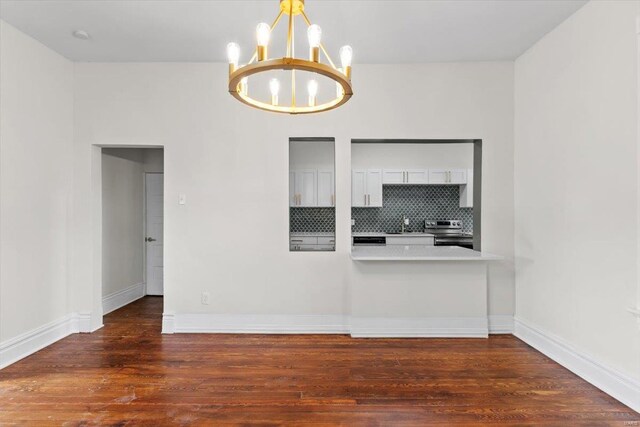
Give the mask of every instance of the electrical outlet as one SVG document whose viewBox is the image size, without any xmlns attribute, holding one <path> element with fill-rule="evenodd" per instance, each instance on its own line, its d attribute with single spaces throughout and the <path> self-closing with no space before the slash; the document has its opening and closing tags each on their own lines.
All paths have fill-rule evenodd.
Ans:
<svg viewBox="0 0 640 427">
<path fill-rule="evenodd" d="M 201 299 L 201 303 L 204 305 L 209 305 L 210 301 L 210 296 L 209 292 L 202 292 Z"/>
</svg>

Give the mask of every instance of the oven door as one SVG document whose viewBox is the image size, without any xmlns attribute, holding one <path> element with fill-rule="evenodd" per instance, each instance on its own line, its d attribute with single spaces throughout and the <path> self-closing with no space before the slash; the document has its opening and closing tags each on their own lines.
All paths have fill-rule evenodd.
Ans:
<svg viewBox="0 0 640 427">
<path fill-rule="evenodd" d="M 457 246 L 466 248 L 473 249 L 473 239 L 470 237 L 461 237 L 445 236 L 435 237 L 434 244 L 436 246 Z"/>
</svg>

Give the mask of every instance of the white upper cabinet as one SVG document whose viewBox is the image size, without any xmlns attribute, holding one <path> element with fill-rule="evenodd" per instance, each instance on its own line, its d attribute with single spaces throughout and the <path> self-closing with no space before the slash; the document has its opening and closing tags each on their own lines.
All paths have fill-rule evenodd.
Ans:
<svg viewBox="0 0 640 427">
<path fill-rule="evenodd" d="M 297 194 L 295 191 L 295 171 L 290 171 L 289 174 L 289 196 L 290 206 L 294 208 L 297 204 Z"/>
<path fill-rule="evenodd" d="M 467 184 L 467 170 L 465 169 L 451 169 L 453 170 L 449 170 L 449 184 Z"/>
<path fill-rule="evenodd" d="M 335 206 L 334 181 L 334 175 L 333 171 L 329 170 L 318 170 L 317 175 L 317 207 L 331 207 Z"/>
<path fill-rule="evenodd" d="M 428 169 L 383 169 L 383 184 L 428 184 Z"/>
<path fill-rule="evenodd" d="M 317 206 L 317 171 L 312 169 L 306 169 L 304 170 L 295 170 L 290 173 L 290 180 L 292 176 L 294 178 L 290 183 L 290 199 L 293 203 L 289 206 L 302 207 L 313 207 Z M 293 195 L 291 195 L 291 188 L 293 188 Z"/>
<path fill-rule="evenodd" d="M 410 169 L 405 172 L 408 185 L 409 184 L 428 184 L 428 169 Z"/>
<path fill-rule="evenodd" d="M 383 169 L 383 184 L 401 184 L 405 183 L 405 171 L 400 169 Z"/>
<path fill-rule="evenodd" d="M 368 169 L 367 172 L 367 181 L 368 203 L 368 207 L 382 207 L 383 203 L 383 189 L 382 170 L 378 169 Z"/>
<path fill-rule="evenodd" d="M 366 183 L 367 179 L 367 170 L 353 170 L 352 173 L 352 199 L 351 197 L 353 207 L 363 207 L 367 206 L 367 187 Z"/>
<path fill-rule="evenodd" d="M 459 185 L 467 183 L 467 169 L 429 169 L 428 184 L 454 184 Z"/>
<path fill-rule="evenodd" d="M 467 181 L 466 185 L 460 185 L 460 208 L 473 208 L 473 169 L 467 169 Z"/>
<path fill-rule="evenodd" d="M 383 176 L 381 169 L 361 169 L 352 171 L 352 207 L 382 207 L 382 190 Z"/>
</svg>

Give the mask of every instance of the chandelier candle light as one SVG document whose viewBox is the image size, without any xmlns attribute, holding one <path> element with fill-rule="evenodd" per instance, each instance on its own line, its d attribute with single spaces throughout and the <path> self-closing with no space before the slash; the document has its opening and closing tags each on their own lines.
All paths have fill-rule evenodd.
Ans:
<svg viewBox="0 0 640 427">
<path fill-rule="evenodd" d="M 235 43 L 230 43 L 226 46 L 229 65 L 229 75 L 228 88 L 232 96 L 250 106 L 268 111 L 293 114 L 304 114 L 321 112 L 336 108 L 347 102 L 353 94 L 351 82 L 351 66 L 353 52 L 351 46 L 343 46 L 339 51 L 342 68 L 336 67 L 321 41 L 322 31 L 318 25 L 311 23 L 304 10 L 304 0 L 280 0 L 280 11 L 272 25 L 261 23 L 256 27 L 256 49 L 248 64 L 239 67 L 240 47 Z M 271 94 L 271 103 L 255 99 L 250 96 L 248 80 L 250 76 L 274 70 L 285 70 L 291 72 L 291 103 L 287 105 L 279 105 L 280 80 L 273 78 L 269 81 L 269 90 Z M 307 105 L 296 105 L 296 71 L 301 71 L 315 73 L 332 79 L 336 84 L 335 98 L 321 104 L 317 103 L 318 99 L 319 83 L 314 79 L 307 81 L 308 101 Z M 285 57 L 270 59 L 268 55 L 271 34 L 283 15 L 289 15 Z M 309 59 L 294 58 L 294 18 L 300 15 L 308 26 L 307 35 L 309 46 Z M 321 63 L 321 50 L 329 64 Z M 333 88 L 328 93 L 334 93 Z"/>
</svg>

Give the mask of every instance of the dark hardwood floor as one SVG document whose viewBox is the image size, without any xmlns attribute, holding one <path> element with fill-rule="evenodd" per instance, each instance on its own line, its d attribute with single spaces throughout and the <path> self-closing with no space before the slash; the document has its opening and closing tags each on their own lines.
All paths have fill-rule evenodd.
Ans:
<svg viewBox="0 0 640 427">
<path fill-rule="evenodd" d="M 0 425 L 210 425 L 241 424 L 380 425 L 483 424 L 500 423 L 522 425 L 640 425 L 640 415 L 613 399 L 512 336 L 493 336 L 488 339 L 355 339 L 341 335 L 227 335 L 193 334 L 161 335 L 162 298 L 147 297 L 106 316 L 104 328 L 92 334 L 75 334 L 23 360 L 0 371 Z"/>
</svg>

